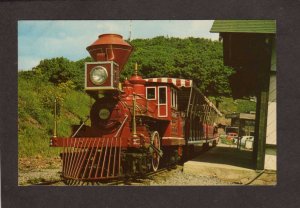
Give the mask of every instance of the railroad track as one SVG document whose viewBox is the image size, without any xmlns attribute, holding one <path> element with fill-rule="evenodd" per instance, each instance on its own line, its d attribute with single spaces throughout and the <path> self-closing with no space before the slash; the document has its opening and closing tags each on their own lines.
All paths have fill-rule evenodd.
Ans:
<svg viewBox="0 0 300 208">
<path fill-rule="evenodd" d="M 144 183 L 146 181 L 152 180 L 151 176 L 152 177 L 156 176 L 163 173 L 167 172 L 173 169 L 181 166 L 181 164 L 176 165 L 167 167 L 163 167 L 154 172 L 144 173 L 146 174 L 130 177 L 122 177 L 118 179 L 104 182 L 100 182 L 82 181 L 68 180 L 62 179 L 50 181 L 47 181 L 39 183 L 31 184 L 34 185 L 41 186 L 46 185 L 44 186 L 49 185 L 53 186 L 58 185 L 62 185 L 63 182 L 65 184 L 63 185 L 78 186 L 95 186 L 120 185 L 140 185 Z M 190 159 L 203 154 L 213 147 L 209 147 L 193 154 L 191 158 L 188 159 Z M 186 162 L 187 161 L 183 161 L 182 163 Z"/>
<path fill-rule="evenodd" d="M 151 172 L 138 176 L 131 177 L 127 178 L 122 178 L 116 181 L 109 183 L 104 184 L 106 185 L 140 185 L 144 183 L 146 181 L 152 180 L 151 176 L 152 177 L 158 175 L 165 172 L 169 171 L 169 168 L 163 168 L 159 169 L 155 172 Z"/>
<path fill-rule="evenodd" d="M 150 177 L 169 171 L 169 168 L 163 168 L 159 169 L 155 172 L 150 172 L 139 176 L 129 177 L 128 178 L 122 177 L 116 180 L 112 180 L 107 182 L 102 183 L 100 182 L 80 181 L 70 180 L 61 179 L 59 180 L 48 181 L 37 183 L 31 184 L 34 185 L 40 186 L 47 185 L 52 185 L 52 186 L 63 183 L 67 185 L 75 186 L 79 186 L 100 185 L 129 185 L 142 184 L 144 180 L 151 180 L 151 178 Z"/>
<path fill-rule="evenodd" d="M 36 186 L 43 185 L 52 185 L 57 184 L 64 181 L 63 179 L 59 179 L 61 180 L 56 180 L 43 182 L 31 184 L 34 185 L 38 185 Z"/>
</svg>

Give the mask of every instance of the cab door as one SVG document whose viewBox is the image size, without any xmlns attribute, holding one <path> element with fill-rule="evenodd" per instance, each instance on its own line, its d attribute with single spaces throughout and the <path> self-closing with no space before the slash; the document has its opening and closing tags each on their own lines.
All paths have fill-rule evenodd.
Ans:
<svg viewBox="0 0 300 208">
<path fill-rule="evenodd" d="M 168 105 L 167 100 L 168 100 L 167 97 L 167 86 L 159 86 L 158 89 L 158 117 L 168 117 L 168 110 L 167 103 Z"/>
</svg>

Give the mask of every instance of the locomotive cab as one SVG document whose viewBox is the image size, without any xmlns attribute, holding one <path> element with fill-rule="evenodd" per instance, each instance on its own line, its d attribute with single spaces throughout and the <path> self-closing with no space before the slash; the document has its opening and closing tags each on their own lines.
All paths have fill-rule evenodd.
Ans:
<svg viewBox="0 0 300 208">
<path fill-rule="evenodd" d="M 160 133 L 163 138 L 174 137 L 183 137 L 182 119 L 180 114 L 178 110 L 178 100 L 177 96 L 180 89 L 175 85 L 171 82 L 152 82 L 147 79 L 146 88 L 146 98 L 149 103 L 149 107 L 155 110 L 154 114 L 156 118 L 162 120 L 168 121 L 163 124 L 158 127 L 161 129 Z M 166 77 L 161 79 L 167 79 Z"/>
</svg>

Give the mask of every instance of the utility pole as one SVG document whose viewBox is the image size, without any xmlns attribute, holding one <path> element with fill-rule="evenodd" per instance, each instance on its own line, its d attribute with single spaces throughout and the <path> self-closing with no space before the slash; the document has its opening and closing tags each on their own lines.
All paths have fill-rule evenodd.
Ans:
<svg viewBox="0 0 300 208">
<path fill-rule="evenodd" d="M 132 28 L 132 20 L 130 20 L 130 25 L 129 32 L 129 36 L 128 40 L 130 41 L 131 40 Z"/>
</svg>

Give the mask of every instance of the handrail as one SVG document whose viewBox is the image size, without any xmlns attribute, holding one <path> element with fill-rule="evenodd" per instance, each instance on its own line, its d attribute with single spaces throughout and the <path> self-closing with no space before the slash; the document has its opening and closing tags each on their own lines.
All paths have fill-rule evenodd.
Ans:
<svg viewBox="0 0 300 208">
<path fill-rule="evenodd" d="M 133 116 L 132 121 L 133 119 L 132 126 L 132 130 L 134 139 L 135 138 L 137 137 L 136 130 L 136 96 L 135 98 L 136 94 L 134 92 L 133 94 Z"/>
<path fill-rule="evenodd" d="M 128 118 L 128 115 L 126 114 L 125 118 L 122 123 L 116 134 L 115 133 L 114 137 L 117 137 L 121 130 Z"/>
<path fill-rule="evenodd" d="M 82 123 L 75 133 L 70 137 L 74 138 L 83 126 L 85 123 L 85 122 L 91 117 L 87 116 L 86 120 L 82 122 Z"/>
</svg>

